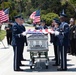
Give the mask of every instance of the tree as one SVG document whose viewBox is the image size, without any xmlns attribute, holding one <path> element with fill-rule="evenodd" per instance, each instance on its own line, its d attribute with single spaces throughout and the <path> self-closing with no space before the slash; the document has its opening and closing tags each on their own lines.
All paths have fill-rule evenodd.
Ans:
<svg viewBox="0 0 76 75">
<path fill-rule="evenodd" d="M 65 12 L 68 16 L 68 18 L 72 18 L 71 17 L 75 18 L 76 12 L 75 14 L 75 10 L 72 5 L 68 4 L 70 3 L 66 1 L 62 6 L 62 11 L 64 9 Z"/>
<path fill-rule="evenodd" d="M 69 0 L 70 5 L 74 8 L 75 12 L 76 12 L 76 0 Z"/>
<path fill-rule="evenodd" d="M 0 5 L 0 9 L 2 10 L 8 8 L 9 8 L 9 18 L 12 19 L 13 19 L 14 16 L 18 14 L 16 10 L 11 7 L 13 7 L 11 2 L 2 2 Z"/>
<path fill-rule="evenodd" d="M 59 13 L 61 6 L 61 0 L 31 0 L 31 5 L 32 3 L 33 8 L 37 9 L 46 10 L 43 12 L 48 12 L 46 13 L 50 12 L 53 12 L 59 14 Z"/>
<path fill-rule="evenodd" d="M 0 5 L 3 1 L 4 0 L 0 0 Z"/>
<path fill-rule="evenodd" d="M 76 0 L 68 0 L 70 1 L 70 5 L 74 8 L 75 13 L 73 14 L 75 14 L 74 18 L 76 19 L 75 15 L 76 17 Z"/>
<path fill-rule="evenodd" d="M 0 0 L 0 9 L 4 9 L 9 7 L 10 9 L 10 16 L 11 18 L 17 14 L 19 15 L 21 13 L 24 17 L 26 17 L 24 16 L 29 17 L 30 14 L 34 11 L 40 9 L 41 10 L 41 14 L 43 14 L 40 16 L 44 15 L 44 16 L 49 13 L 55 13 L 59 15 L 60 15 L 60 13 L 64 8 L 65 10 L 65 11 L 68 15 L 70 17 L 75 17 L 76 15 L 76 11 L 75 13 L 76 9 L 76 0 L 12 0 L 14 1 L 10 0 Z"/>
</svg>

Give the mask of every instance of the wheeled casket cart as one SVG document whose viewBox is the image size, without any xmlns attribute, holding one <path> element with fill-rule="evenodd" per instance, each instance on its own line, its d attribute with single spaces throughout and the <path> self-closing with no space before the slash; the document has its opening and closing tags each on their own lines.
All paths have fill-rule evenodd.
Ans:
<svg viewBox="0 0 76 75">
<path fill-rule="evenodd" d="M 49 62 L 48 53 L 48 35 L 42 34 L 32 34 L 28 37 L 27 38 L 28 44 L 27 51 L 30 52 L 30 69 L 32 69 L 32 68 L 35 64 L 36 61 L 40 62 L 38 61 L 45 58 L 45 65 L 47 69 L 48 67 L 48 60 Z M 37 66 L 34 68 L 40 68 L 41 69 L 40 65 L 38 63 Z"/>
</svg>

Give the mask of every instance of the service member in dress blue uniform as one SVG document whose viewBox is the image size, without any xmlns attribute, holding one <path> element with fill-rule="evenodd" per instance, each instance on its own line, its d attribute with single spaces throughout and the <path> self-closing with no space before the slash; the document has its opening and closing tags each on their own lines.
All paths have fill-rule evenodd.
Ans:
<svg viewBox="0 0 76 75">
<path fill-rule="evenodd" d="M 69 36 L 68 38 L 69 34 L 69 26 L 67 22 L 66 21 L 67 15 L 62 13 L 61 12 L 60 19 L 61 23 L 59 27 L 59 31 L 57 32 L 56 30 L 55 35 L 57 35 L 58 38 L 60 43 L 59 45 L 60 57 L 61 59 L 60 68 L 56 69 L 59 71 L 64 71 L 62 70 L 66 71 L 67 69 L 67 51 L 69 43 Z"/>
<path fill-rule="evenodd" d="M 34 25 L 36 30 L 38 30 L 40 25 L 40 22 L 36 22 Z"/>
<path fill-rule="evenodd" d="M 53 64 L 53 66 L 57 66 L 61 63 L 60 62 L 59 49 L 59 40 L 57 36 L 54 35 L 56 34 L 51 34 L 52 38 L 51 36 L 51 41 L 53 42 L 54 48 L 55 60 L 55 64 Z M 53 29 L 54 31 L 58 31 L 59 30 L 59 26 L 61 22 L 60 22 L 58 18 L 54 18 L 53 21 L 54 26 Z"/>
<path fill-rule="evenodd" d="M 46 24 L 45 20 L 41 20 L 40 23 L 40 25 L 34 29 L 38 29 L 36 30 L 40 29 L 47 29 L 48 28 Z"/>
<path fill-rule="evenodd" d="M 20 67 L 22 64 L 21 65 L 22 56 L 24 55 L 22 55 L 24 47 L 25 38 L 26 34 L 25 32 L 25 28 L 22 24 L 22 17 L 20 16 L 15 16 L 15 22 L 12 28 L 12 43 L 14 51 L 14 71 L 22 71 L 20 68 Z"/>
</svg>

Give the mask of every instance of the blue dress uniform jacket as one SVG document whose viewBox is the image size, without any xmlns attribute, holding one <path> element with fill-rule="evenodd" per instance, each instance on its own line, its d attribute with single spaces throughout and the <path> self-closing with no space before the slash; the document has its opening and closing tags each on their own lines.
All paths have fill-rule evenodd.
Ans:
<svg viewBox="0 0 76 75">
<path fill-rule="evenodd" d="M 47 29 L 48 27 L 46 25 L 42 26 L 41 25 L 35 28 L 35 29 L 39 30 L 40 29 Z"/>
<path fill-rule="evenodd" d="M 55 62 L 56 60 L 55 65 L 59 65 L 60 64 L 59 53 L 59 41 L 58 36 L 55 36 L 55 34 L 52 34 L 52 39 L 54 47 L 55 60 Z M 59 26 L 58 28 L 53 29 L 56 31 L 60 30 L 59 29 Z"/>
<path fill-rule="evenodd" d="M 68 23 L 64 22 L 63 21 L 60 25 L 59 29 L 60 35 L 58 37 L 60 41 L 60 45 L 67 46 L 69 45 L 69 35 L 68 37 L 69 33 L 69 27 Z"/>
<path fill-rule="evenodd" d="M 12 35 L 13 39 L 12 40 L 12 44 L 13 46 L 18 44 L 21 43 L 21 44 L 25 42 L 25 37 L 21 35 L 22 32 L 26 30 L 25 29 L 23 25 L 21 25 L 21 26 L 16 23 L 15 22 L 12 28 L 12 32 L 13 30 Z"/>
<path fill-rule="evenodd" d="M 12 28 L 12 44 L 14 51 L 14 70 L 18 70 L 20 65 L 21 65 L 21 59 L 23 59 L 23 54 L 22 56 L 24 47 L 25 37 L 20 34 L 25 31 L 25 27 L 23 25 L 19 25 L 16 23 L 15 22 Z"/>
<path fill-rule="evenodd" d="M 39 29 L 47 29 L 48 28 L 45 24 L 44 26 L 40 26 Z"/>
</svg>

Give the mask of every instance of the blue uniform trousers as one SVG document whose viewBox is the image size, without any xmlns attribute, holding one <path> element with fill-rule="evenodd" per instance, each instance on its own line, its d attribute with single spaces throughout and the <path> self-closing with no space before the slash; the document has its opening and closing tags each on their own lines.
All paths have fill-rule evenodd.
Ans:
<svg viewBox="0 0 76 75">
<path fill-rule="evenodd" d="M 59 46 L 60 53 L 61 63 L 62 64 L 60 64 L 62 69 L 67 69 L 67 48 L 69 47 L 65 46 Z"/>
<path fill-rule="evenodd" d="M 55 59 L 56 62 L 54 63 L 58 65 L 60 64 L 60 55 L 59 46 L 58 45 L 54 45 L 54 49 Z"/>
<path fill-rule="evenodd" d="M 13 46 L 14 52 L 14 70 L 18 70 L 20 65 L 21 65 L 21 59 L 23 59 L 23 51 L 24 45 L 25 44 L 21 45 L 18 44 L 17 46 Z"/>
</svg>

